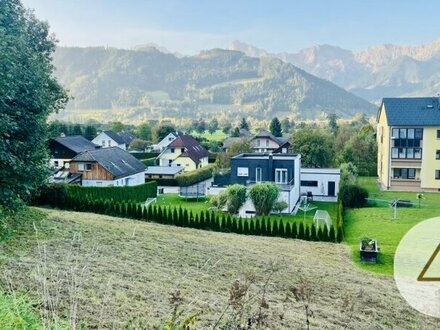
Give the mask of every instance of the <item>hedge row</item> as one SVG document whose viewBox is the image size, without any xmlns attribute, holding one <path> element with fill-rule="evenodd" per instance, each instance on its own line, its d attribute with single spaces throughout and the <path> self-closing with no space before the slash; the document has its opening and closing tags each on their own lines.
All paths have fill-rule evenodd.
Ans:
<svg viewBox="0 0 440 330">
<path fill-rule="evenodd" d="M 96 199 L 110 199 L 117 201 L 132 200 L 138 202 L 145 202 L 147 198 L 155 198 L 157 195 L 157 182 L 148 182 L 140 185 L 132 186 L 126 186 L 120 187 L 116 186 L 110 187 L 88 187 L 71 185 L 67 186 L 67 196 L 79 199 L 84 197 L 95 200 Z"/>
<path fill-rule="evenodd" d="M 158 152 L 134 152 L 130 154 L 132 155 L 136 158 L 141 160 L 144 159 L 155 158 L 160 155 L 159 154 Z"/>
<path fill-rule="evenodd" d="M 192 185 L 208 179 L 212 177 L 213 176 L 213 172 L 215 168 L 215 165 L 211 164 L 213 165 L 208 165 L 199 169 L 179 175 L 176 176 L 176 178 L 178 186 L 184 187 Z"/>
<path fill-rule="evenodd" d="M 268 217 L 258 218 L 244 218 L 232 216 L 229 214 L 221 214 L 210 211 L 203 211 L 199 213 L 194 213 L 190 210 L 180 208 L 151 204 L 147 207 L 142 203 L 131 201 L 127 202 L 108 199 L 93 199 L 82 196 L 67 195 L 62 204 L 52 206 L 78 211 L 91 212 L 132 219 L 144 221 L 150 221 L 162 224 L 221 232 L 229 232 L 247 235 L 276 236 L 274 237 L 295 238 L 313 241 L 340 242 L 342 239 L 340 232 L 332 225 L 328 231 L 327 226 L 304 225 L 303 221 L 298 223 L 285 222 L 280 218 L 272 218 Z"/>
<path fill-rule="evenodd" d="M 144 165 L 148 167 L 149 166 L 156 166 L 156 158 L 154 157 L 152 158 L 140 159 L 140 160 Z"/>
<path fill-rule="evenodd" d="M 179 185 L 176 179 L 172 179 L 154 178 L 148 178 L 144 180 L 147 182 L 153 182 L 153 181 L 157 182 L 157 185 L 160 186 L 169 186 L 178 187 Z"/>
</svg>

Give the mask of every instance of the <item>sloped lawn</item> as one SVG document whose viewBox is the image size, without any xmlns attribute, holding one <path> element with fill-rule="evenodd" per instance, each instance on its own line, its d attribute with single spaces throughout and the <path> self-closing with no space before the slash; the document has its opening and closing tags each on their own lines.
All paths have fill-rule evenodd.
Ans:
<svg viewBox="0 0 440 330">
<path fill-rule="evenodd" d="M 421 202 L 421 209 L 418 208 L 417 193 L 413 192 L 387 192 L 380 191 L 376 183 L 376 178 L 360 178 L 360 184 L 368 190 L 371 198 L 375 204 L 374 206 L 357 209 L 347 209 L 345 215 L 345 241 L 352 247 L 353 260 L 362 268 L 373 272 L 393 275 L 393 262 L 394 254 L 401 239 L 413 226 L 422 221 L 433 217 L 440 216 L 440 194 L 436 193 L 424 193 L 424 198 Z M 367 237 L 373 239 L 377 239 L 381 251 L 379 264 L 368 264 L 360 262 L 359 257 L 359 248 L 360 238 Z M 398 208 L 396 220 L 394 218 L 393 209 L 386 203 L 394 199 L 403 199 L 412 201 L 414 205 L 410 208 Z"/>
</svg>

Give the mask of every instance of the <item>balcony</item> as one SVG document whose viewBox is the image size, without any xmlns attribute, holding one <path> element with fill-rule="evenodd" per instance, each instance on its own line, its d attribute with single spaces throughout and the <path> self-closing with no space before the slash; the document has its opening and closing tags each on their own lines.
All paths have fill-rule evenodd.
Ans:
<svg viewBox="0 0 440 330">
<path fill-rule="evenodd" d="M 281 190 L 286 191 L 290 191 L 294 186 L 294 179 L 293 179 L 286 183 L 280 183 L 272 181 L 263 181 L 255 182 L 257 181 L 247 180 L 246 182 L 246 186 L 250 186 L 255 184 L 257 183 L 261 183 L 266 182 L 275 183 Z"/>
</svg>

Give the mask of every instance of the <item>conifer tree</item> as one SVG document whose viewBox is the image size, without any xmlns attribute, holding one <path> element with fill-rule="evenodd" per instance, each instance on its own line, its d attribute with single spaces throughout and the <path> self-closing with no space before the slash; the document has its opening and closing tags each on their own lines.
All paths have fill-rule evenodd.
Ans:
<svg viewBox="0 0 440 330">
<path fill-rule="evenodd" d="M 290 237 L 294 238 L 298 238 L 298 227 L 296 222 L 293 222 L 291 227 L 292 229 L 292 236 Z"/>
<path fill-rule="evenodd" d="M 305 229 L 303 221 L 302 220 L 299 224 L 298 231 L 298 238 L 304 240 L 305 238 Z"/>
<path fill-rule="evenodd" d="M 330 228 L 329 237 L 329 241 L 333 242 L 337 242 L 336 232 L 335 231 L 334 226 L 331 226 Z"/>
</svg>

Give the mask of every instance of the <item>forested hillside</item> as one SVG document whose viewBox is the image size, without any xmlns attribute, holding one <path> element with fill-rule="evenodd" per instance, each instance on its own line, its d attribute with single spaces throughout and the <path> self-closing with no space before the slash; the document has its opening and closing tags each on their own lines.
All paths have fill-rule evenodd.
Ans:
<svg viewBox="0 0 440 330">
<path fill-rule="evenodd" d="M 195 56 L 179 58 L 171 54 L 163 53 L 154 48 L 147 48 L 137 50 L 127 50 L 108 48 L 58 48 L 54 57 L 57 77 L 69 90 L 73 98 L 70 102 L 67 111 L 60 113 L 64 118 L 80 114 L 92 117 L 94 113 L 99 113 L 102 120 L 107 113 L 129 122 L 135 123 L 143 119 L 212 117 L 232 119 L 249 116 L 256 118 L 271 118 L 275 116 L 289 116 L 299 118 L 314 118 L 323 113 L 335 113 L 343 117 L 349 117 L 358 112 L 372 114 L 377 109 L 373 105 L 325 80 L 315 77 L 292 65 L 273 58 L 251 58 L 238 51 L 216 49 L 202 52 Z"/>
</svg>

